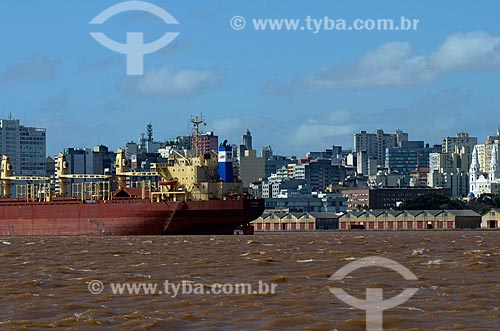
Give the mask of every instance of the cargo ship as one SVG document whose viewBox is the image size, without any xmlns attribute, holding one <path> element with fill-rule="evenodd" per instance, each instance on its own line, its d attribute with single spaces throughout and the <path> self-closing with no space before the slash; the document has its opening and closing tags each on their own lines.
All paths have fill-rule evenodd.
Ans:
<svg viewBox="0 0 500 331">
<path fill-rule="evenodd" d="M 172 150 L 165 163 L 153 163 L 149 172 L 130 172 L 124 150 L 118 149 L 115 162 L 116 175 L 69 174 L 65 156 L 61 153 L 57 156 L 55 186 L 50 183 L 51 178 L 39 177 L 13 176 L 9 158 L 4 155 L 1 163 L 0 236 L 91 236 L 134 235 L 237 234 L 253 234 L 253 227 L 249 224 L 264 212 L 264 199 L 251 197 L 243 192 L 241 182 L 236 179 L 232 163 L 232 148 L 223 144 L 218 151 L 202 155 Z M 195 127 L 195 140 L 198 136 L 201 118 L 195 117 L 192 121 Z M 133 184 L 132 178 L 159 178 L 157 182 L 140 180 Z M 71 179 L 79 179 L 80 183 L 70 184 Z M 71 184 L 71 195 L 67 192 Z"/>
</svg>

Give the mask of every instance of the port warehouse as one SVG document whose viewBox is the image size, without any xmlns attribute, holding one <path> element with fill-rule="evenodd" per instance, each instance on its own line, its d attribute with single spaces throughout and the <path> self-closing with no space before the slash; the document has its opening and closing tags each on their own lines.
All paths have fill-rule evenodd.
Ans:
<svg viewBox="0 0 500 331">
<path fill-rule="evenodd" d="M 266 212 L 252 223 L 257 232 L 309 231 L 326 230 L 444 230 L 463 229 L 498 228 L 500 224 L 500 209 L 488 212 L 482 216 L 474 211 L 470 210 L 412 210 L 404 211 L 386 210 L 352 211 L 341 214 L 326 212 Z"/>
<path fill-rule="evenodd" d="M 496 229 L 500 228 L 500 209 L 496 208 L 492 208 L 482 216 L 481 228 L 486 229 Z"/>
<path fill-rule="evenodd" d="M 281 212 L 265 212 L 258 218 L 251 223 L 254 227 L 255 231 L 263 231 L 267 232 L 280 231 L 305 231 L 328 230 L 334 230 L 339 228 L 339 215 L 332 212 Z"/>
<path fill-rule="evenodd" d="M 372 210 L 368 211 L 353 211 L 345 213 L 339 217 L 339 230 L 361 229 L 374 230 L 431 230 L 436 229 L 441 230 L 464 229 L 478 229 L 481 225 L 481 215 L 474 211 L 470 210 L 408 210 L 404 211 L 386 210 Z"/>
</svg>

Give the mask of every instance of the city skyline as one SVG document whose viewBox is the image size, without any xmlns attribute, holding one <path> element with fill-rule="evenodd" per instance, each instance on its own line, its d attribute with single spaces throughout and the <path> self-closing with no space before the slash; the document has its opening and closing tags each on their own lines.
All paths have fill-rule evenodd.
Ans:
<svg viewBox="0 0 500 331">
<path fill-rule="evenodd" d="M 115 151 L 119 148 L 125 148 L 126 144 L 131 143 L 141 144 L 141 139 L 144 139 L 149 124 L 154 128 L 154 123 L 145 123 L 143 131 L 137 132 L 135 138 L 131 136 L 123 139 L 122 143 L 116 146 L 111 146 L 105 141 L 99 140 L 96 144 L 84 145 L 78 144 L 71 146 L 66 146 L 62 149 L 51 154 L 48 147 L 47 148 L 47 157 L 53 157 L 69 148 L 87 148 L 91 149 L 98 146 L 104 146 L 109 147 L 111 151 Z M 262 146 L 253 146 L 253 150 L 257 151 L 257 155 L 260 156 L 262 149 L 272 147 L 273 155 L 279 155 L 289 157 L 295 157 L 300 158 L 304 157 L 311 152 L 320 152 L 333 146 L 341 147 L 344 150 L 355 151 L 354 144 L 347 145 L 341 145 L 334 142 L 330 145 L 326 145 L 322 148 L 315 146 L 310 146 L 304 150 L 304 154 L 294 153 L 282 153 L 274 148 L 272 144 L 268 142 L 264 142 Z M 412 134 L 401 128 L 392 130 L 388 130 L 377 128 L 372 131 L 370 131 L 362 127 L 359 132 L 354 132 L 349 136 L 353 137 L 362 133 L 375 134 L 379 129 L 385 134 L 393 134 L 396 132 L 401 132 L 408 135 L 407 139 L 413 141 L 417 141 Z M 424 138 L 422 141 L 424 145 L 427 144 L 430 146 L 440 146 L 445 138 L 453 138 L 461 134 L 466 134 L 472 136 L 469 132 L 463 131 L 451 133 L 442 137 L 437 141 L 432 143 Z M 239 135 L 239 140 L 231 141 L 228 140 L 228 144 L 238 146 L 244 143 L 245 137 L 250 134 L 251 139 L 255 139 L 252 129 L 247 128 Z M 155 143 L 167 143 L 181 137 L 190 137 L 195 133 L 190 127 L 186 130 L 187 134 L 182 136 L 170 137 L 166 139 L 158 139 L 155 134 L 151 137 Z M 477 137 L 477 142 L 481 143 L 485 141 L 494 134 L 500 133 L 500 126 L 496 131 L 484 132 L 483 136 Z M 200 135 L 213 135 L 218 136 L 217 132 L 207 130 L 200 131 Z M 2 120 L 17 121 L 24 125 L 20 119 L 13 117 L 10 119 L 4 119 Z M 219 137 L 219 142 L 226 140 L 225 137 Z M 50 139 L 47 139 L 47 146 L 50 145 Z M 214 152 L 217 149 L 213 148 Z"/>
<path fill-rule="evenodd" d="M 411 139 L 439 143 L 443 137 L 464 131 L 480 138 L 495 130 L 498 125 L 492 118 L 500 104 L 496 91 L 500 66 L 500 28 L 494 13 L 499 5 L 491 0 L 487 5 L 457 4 L 450 1 L 409 3 L 386 1 L 376 4 L 364 1 L 305 3 L 291 0 L 286 7 L 278 2 L 259 1 L 237 5 L 227 0 L 215 3 L 187 1 L 149 1 L 165 9 L 180 22 L 174 27 L 166 26 L 153 15 L 137 12 L 120 14 L 97 28 L 88 24 L 97 14 L 119 1 L 93 1 L 71 4 L 65 1 L 53 0 L 50 5 L 31 0 L 19 1 L 8 0 L 1 3 L 0 16 L 7 26 L 14 27 L 0 32 L 5 44 L 0 64 L 1 106 L 3 118 L 7 118 L 10 112 L 28 126 L 47 128 L 47 155 L 53 155 L 67 147 L 93 146 L 102 143 L 115 149 L 131 138 L 137 139 L 146 123 L 153 122 L 156 140 L 167 140 L 190 133 L 189 115 L 204 113 L 207 117 L 207 129 L 232 142 L 239 143 L 243 132 L 250 128 L 257 149 L 270 144 L 277 154 L 301 156 L 311 149 L 322 150 L 333 144 L 351 148 L 354 133 L 364 130 L 372 132 L 379 128 L 389 133 L 399 128 L 409 133 Z M 419 20 L 418 30 L 407 31 L 257 31 L 251 28 L 251 18 L 305 18 L 327 18 L 352 20 L 359 17 L 369 19 L 406 17 Z M 174 41 L 162 50 L 144 57 L 144 76 L 126 76 L 126 56 L 112 52 L 96 42 L 89 33 L 97 29 L 122 42 L 127 31 L 143 31 L 146 41 L 153 41 L 167 31 L 181 33 Z M 247 18 L 247 27 L 241 30 L 231 29 L 230 20 L 237 15 Z"/>
</svg>

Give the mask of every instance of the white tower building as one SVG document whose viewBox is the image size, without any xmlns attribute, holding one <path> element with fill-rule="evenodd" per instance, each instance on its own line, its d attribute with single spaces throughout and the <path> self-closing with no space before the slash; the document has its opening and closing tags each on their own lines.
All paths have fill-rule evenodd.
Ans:
<svg viewBox="0 0 500 331">
<path fill-rule="evenodd" d="M 472 162 L 469 170 L 470 186 L 470 195 L 477 197 L 483 194 L 496 194 L 500 193 L 500 171 L 498 163 L 498 142 L 492 145 L 491 159 L 489 165 L 489 171 L 487 176 L 482 171 L 479 160 L 478 149 L 475 145 L 472 155 Z"/>
</svg>

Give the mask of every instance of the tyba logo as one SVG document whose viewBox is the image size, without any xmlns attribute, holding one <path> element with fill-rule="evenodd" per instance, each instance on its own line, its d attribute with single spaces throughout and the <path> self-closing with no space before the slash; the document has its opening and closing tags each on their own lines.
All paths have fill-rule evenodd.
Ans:
<svg viewBox="0 0 500 331">
<path fill-rule="evenodd" d="M 359 299 L 350 295 L 342 289 L 330 287 L 330 291 L 339 299 L 349 305 L 356 308 L 361 309 L 366 311 L 366 331 L 383 331 L 383 311 L 400 305 L 410 299 L 418 290 L 418 288 L 408 288 L 399 294 L 387 300 L 383 299 L 383 288 L 366 288 L 366 300 Z M 390 259 L 377 256 L 360 259 L 347 264 L 332 275 L 328 280 L 337 281 L 342 280 L 352 272 L 361 268 L 373 266 L 376 267 L 383 267 L 394 270 L 407 280 L 418 280 L 416 276 L 406 267 Z"/>
<path fill-rule="evenodd" d="M 144 68 L 143 63 L 144 59 L 144 55 L 152 53 L 166 46 L 170 43 L 178 36 L 179 32 L 167 32 L 160 38 L 153 42 L 145 44 L 143 32 L 127 32 L 127 42 L 123 44 L 111 39 L 101 32 L 91 32 L 90 34 L 94 39 L 107 48 L 119 53 L 127 55 L 127 75 L 143 75 Z M 162 8 L 156 5 L 142 1 L 127 1 L 115 5 L 108 8 L 91 20 L 89 24 L 102 24 L 112 17 L 123 12 L 136 11 L 141 11 L 148 12 L 157 16 L 167 24 L 180 24 L 172 15 Z"/>
</svg>

